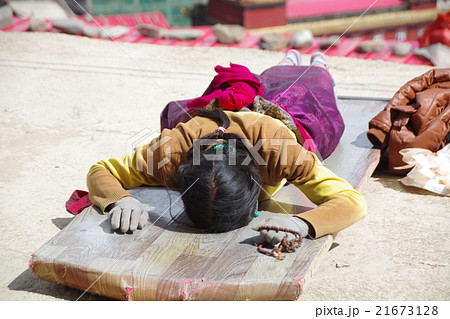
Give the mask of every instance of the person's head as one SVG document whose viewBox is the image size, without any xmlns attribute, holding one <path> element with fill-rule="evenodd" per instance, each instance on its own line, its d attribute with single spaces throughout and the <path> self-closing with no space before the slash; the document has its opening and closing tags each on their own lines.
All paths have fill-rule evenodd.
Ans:
<svg viewBox="0 0 450 319">
<path fill-rule="evenodd" d="M 178 172 L 180 190 L 187 215 L 196 226 L 209 232 L 223 232 L 239 228 L 248 224 L 253 217 L 257 208 L 261 179 L 256 163 L 251 156 L 245 141 L 241 136 L 223 131 L 219 129 L 194 142 L 194 145 L 188 153 L 185 160 L 180 166 Z M 193 115 L 210 118 L 216 122 L 220 128 L 228 128 L 230 121 L 226 114 L 218 107 L 213 110 L 203 109 L 194 111 Z"/>
</svg>

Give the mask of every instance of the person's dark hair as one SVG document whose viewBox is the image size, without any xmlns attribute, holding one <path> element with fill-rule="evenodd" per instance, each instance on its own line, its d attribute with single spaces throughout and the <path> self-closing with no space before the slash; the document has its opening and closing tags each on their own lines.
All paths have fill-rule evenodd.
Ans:
<svg viewBox="0 0 450 319">
<path fill-rule="evenodd" d="M 246 226 L 254 216 L 260 191 L 261 178 L 258 168 L 247 147 L 245 139 L 236 134 L 228 133 L 219 130 L 211 133 L 194 142 L 194 146 L 190 150 L 178 170 L 179 186 L 186 212 L 189 218 L 196 226 L 209 232 L 223 232 Z M 191 115 L 204 117 L 214 120 L 219 127 L 228 128 L 231 122 L 221 108 L 214 107 L 213 109 L 198 109 L 193 111 Z"/>
</svg>

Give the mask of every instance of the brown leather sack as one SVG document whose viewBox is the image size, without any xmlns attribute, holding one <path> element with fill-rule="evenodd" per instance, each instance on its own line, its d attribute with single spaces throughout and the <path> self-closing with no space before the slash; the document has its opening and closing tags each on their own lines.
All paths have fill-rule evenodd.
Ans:
<svg viewBox="0 0 450 319">
<path fill-rule="evenodd" d="M 435 152 L 446 145 L 446 137 L 449 133 L 450 127 L 450 69 L 433 69 L 408 82 L 400 88 L 383 110 L 369 122 L 369 129 L 367 136 L 374 146 L 383 149 L 389 147 L 389 171 L 395 174 L 405 175 L 409 170 L 395 168 L 405 165 L 399 151 L 406 148 L 423 148 Z"/>
</svg>

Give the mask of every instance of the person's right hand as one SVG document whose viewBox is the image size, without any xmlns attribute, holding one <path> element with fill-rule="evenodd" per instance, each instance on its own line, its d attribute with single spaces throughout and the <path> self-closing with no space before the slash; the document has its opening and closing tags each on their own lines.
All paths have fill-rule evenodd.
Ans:
<svg viewBox="0 0 450 319">
<path fill-rule="evenodd" d="M 299 233 L 303 238 L 307 236 L 309 228 L 308 224 L 300 218 L 293 216 L 275 216 L 277 217 L 272 217 L 265 220 L 254 229 L 258 230 L 260 226 L 264 226 L 275 227 L 293 230 Z M 293 233 L 289 232 L 272 230 L 264 229 L 259 230 L 260 234 L 260 239 L 264 242 L 274 246 L 280 243 L 285 236 L 288 242 L 297 237 Z"/>
<path fill-rule="evenodd" d="M 115 203 L 113 207 L 108 214 L 110 219 L 111 227 L 115 230 L 120 228 L 121 231 L 125 233 L 129 231 L 133 232 L 137 229 L 141 229 L 145 226 L 148 221 L 149 215 L 148 213 L 151 208 L 150 206 L 143 204 L 138 200 L 132 197 L 124 197 Z"/>
</svg>

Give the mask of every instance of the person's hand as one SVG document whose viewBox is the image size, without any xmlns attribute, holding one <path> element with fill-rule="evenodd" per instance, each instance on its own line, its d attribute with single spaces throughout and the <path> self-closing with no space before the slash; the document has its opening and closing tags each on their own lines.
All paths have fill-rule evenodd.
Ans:
<svg viewBox="0 0 450 319">
<path fill-rule="evenodd" d="M 307 223 L 301 219 L 294 216 L 282 217 L 272 217 L 267 219 L 256 227 L 256 231 L 260 226 L 269 226 L 274 227 L 283 228 L 296 231 L 301 234 L 302 237 L 306 237 L 308 234 L 309 227 Z M 272 230 L 262 229 L 260 231 L 260 239 L 264 242 L 270 244 L 274 246 L 280 243 L 285 236 L 287 236 L 287 241 L 289 242 L 297 236 L 290 232 Z"/>
<path fill-rule="evenodd" d="M 143 204 L 135 198 L 131 197 L 125 197 L 116 202 L 113 207 L 108 214 L 110 219 L 111 226 L 114 230 L 119 229 L 124 233 L 129 231 L 132 232 L 138 229 L 142 229 L 148 221 L 148 212 L 151 208 L 150 206 Z"/>
</svg>

